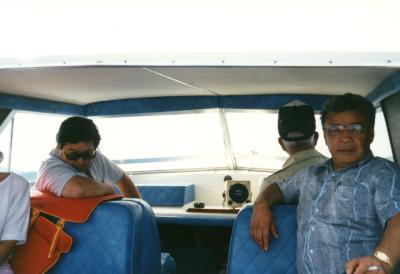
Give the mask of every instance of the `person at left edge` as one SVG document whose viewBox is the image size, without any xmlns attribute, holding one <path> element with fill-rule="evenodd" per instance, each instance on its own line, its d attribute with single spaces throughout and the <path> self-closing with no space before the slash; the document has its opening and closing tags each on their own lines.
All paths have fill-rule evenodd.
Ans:
<svg viewBox="0 0 400 274">
<path fill-rule="evenodd" d="M 139 198 L 141 197 L 139 192 L 135 185 L 125 172 L 107 158 L 99 151 L 98 147 L 101 138 L 97 128 L 93 121 L 87 118 L 75 116 L 63 121 L 56 136 L 57 144 L 56 148 L 52 150 L 48 159 L 43 162 L 39 170 L 35 186 L 35 188 L 41 191 L 48 191 L 58 196 L 69 198 L 78 198 L 99 196 L 116 193 L 121 193 L 124 197 Z"/>
<path fill-rule="evenodd" d="M 8 262 L 12 255 L 17 245 L 21 245 L 26 242 L 29 219 L 30 206 L 29 195 L 29 183 L 21 176 L 14 173 L 6 172 L 0 172 L 0 274 L 14 274 Z M 0 163 L 4 156 L 0 150 Z"/>
</svg>

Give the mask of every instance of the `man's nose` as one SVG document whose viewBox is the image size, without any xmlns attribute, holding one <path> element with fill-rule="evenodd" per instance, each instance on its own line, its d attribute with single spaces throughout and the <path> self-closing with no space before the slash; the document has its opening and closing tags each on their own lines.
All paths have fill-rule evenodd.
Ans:
<svg viewBox="0 0 400 274">
<path fill-rule="evenodd" d="M 77 163 L 80 165 L 87 165 L 90 161 L 86 159 L 84 159 L 81 157 L 77 159 Z"/>
<path fill-rule="evenodd" d="M 350 130 L 346 128 L 344 128 L 341 133 L 341 138 L 344 139 L 352 139 L 353 135 L 353 132 Z"/>
</svg>

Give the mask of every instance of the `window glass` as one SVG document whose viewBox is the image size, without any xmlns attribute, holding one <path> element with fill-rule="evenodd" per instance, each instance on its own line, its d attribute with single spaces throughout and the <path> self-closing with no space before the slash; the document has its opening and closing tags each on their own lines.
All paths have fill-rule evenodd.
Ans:
<svg viewBox="0 0 400 274">
<path fill-rule="evenodd" d="M 278 112 L 264 111 L 259 110 L 251 111 L 229 110 L 227 113 L 227 119 L 231 137 L 232 144 L 237 165 L 243 168 L 256 168 L 265 169 L 273 171 L 281 169 L 285 161 L 289 156 L 281 147 L 278 142 L 279 135 L 278 130 Z M 323 140 L 323 135 L 319 120 L 319 115 L 316 115 L 316 129 L 319 134 L 320 138 L 317 144 L 317 149 L 325 155 L 329 155 L 328 150 Z"/>
<path fill-rule="evenodd" d="M 376 114 L 375 125 L 375 134 L 373 143 L 371 145 L 371 149 L 375 156 L 379 156 L 388 159 L 392 161 L 394 160 L 393 155 L 391 148 L 390 143 L 387 127 L 382 110 L 378 109 Z"/>
<path fill-rule="evenodd" d="M 236 110 L 226 110 L 226 116 L 232 145 L 236 161 L 237 167 L 248 167 L 272 169 L 274 170 L 281 168 L 283 161 L 287 158 L 287 154 L 280 147 L 277 140 L 279 136 L 277 129 L 277 113 L 275 113 L 264 111 L 254 111 L 248 112 Z"/>
<path fill-rule="evenodd" d="M 0 131 L 0 150 L 3 154 L 4 158 L 2 162 L 0 164 L 0 171 L 3 172 L 7 172 L 9 167 L 8 166 L 9 161 L 10 157 L 10 149 L 11 133 L 12 123 L 10 120 L 9 122 L 5 127 L 1 133 Z"/>
<path fill-rule="evenodd" d="M 11 171 L 20 174 L 25 177 L 28 181 L 32 182 L 35 180 L 37 171 L 39 169 L 41 162 L 49 157 L 49 153 L 56 145 L 56 136 L 59 126 L 66 116 L 48 114 L 44 114 L 25 112 L 16 112 L 14 119 L 13 142 L 12 150 L 11 167 Z"/>
<path fill-rule="evenodd" d="M 123 117 L 93 118 L 99 129 L 102 139 L 99 147 L 105 155 L 127 171 L 143 171 L 180 169 L 227 168 L 229 162 L 226 156 L 225 147 L 219 113 L 216 109 L 197 113 L 186 113 Z M 226 110 L 226 118 L 231 141 L 233 154 L 239 168 L 258 168 L 271 171 L 280 169 L 288 156 L 278 144 L 277 113 L 269 111 Z M 28 180 L 33 182 L 41 162 L 47 158 L 49 153 L 56 145 L 55 137 L 59 126 L 66 116 L 25 112 L 17 112 L 14 117 L 14 122 L 11 161 L 11 171 L 21 174 Z M 378 156 L 393 160 L 391 149 L 383 113 L 379 110 L 376 117 L 375 138 L 371 146 L 373 153 Z M 9 123 L 0 134 L 0 149 L 6 157 L 0 166 L 0 171 L 7 171 L 10 152 L 10 140 L 12 123 Z M 320 116 L 316 114 L 317 128 L 320 138 L 316 148 L 322 153 L 329 157 L 329 153 L 324 141 L 320 123 Z"/>
<path fill-rule="evenodd" d="M 115 117 L 93 118 L 99 129 L 101 137 L 100 149 L 107 157 L 115 161 L 126 171 L 161 170 L 173 169 L 204 168 L 226 167 L 225 149 L 218 110 L 211 110 L 199 113 L 186 113 L 123 117 Z"/>
<path fill-rule="evenodd" d="M 324 136 L 324 134 L 321 123 L 321 118 L 320 120 L 321 115 L 320 114 L 316 114 L 315 116 L 316 122 L 316 130 L 319 134 L 318 142 L 317 143 L 316 148 L 319 152 L 323 154 L 327 157 L 330 158 L 331 156 L 327 146 L 325 143 Z"/>
</svg>

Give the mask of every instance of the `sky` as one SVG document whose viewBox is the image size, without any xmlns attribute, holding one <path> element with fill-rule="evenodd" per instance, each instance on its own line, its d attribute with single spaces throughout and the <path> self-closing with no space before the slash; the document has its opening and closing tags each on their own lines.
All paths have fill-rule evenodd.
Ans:
<svg viewBox="0 0 400 274">
<path fill-rule="evenodd" d="M 212 1 L 174 0 L 170 1 L 152 0 L 144 1 L 68 0 L 0 0 L 1 9 L 0 24 L 2 39 L 0 46 L 0 64 L 12 61 L 34 62 L 36 58 L 44 58 L 50 62 L 60 61 L 60 56 L 74 56 L 81 60 L 93 60 L 100 56 L 113 56 L 149 59 L 187 55 L 197 58 L 215 55 L 221 56 L 240 53 L 321 51 L 326 52 L 399 52 L 400 44 L 398 12 L 400 8 L 400 2 L 387 0 L 321 1 L 302 0 L 260 1 L 255 0 L 241 1 L 216 0 Z"/>
</svg>

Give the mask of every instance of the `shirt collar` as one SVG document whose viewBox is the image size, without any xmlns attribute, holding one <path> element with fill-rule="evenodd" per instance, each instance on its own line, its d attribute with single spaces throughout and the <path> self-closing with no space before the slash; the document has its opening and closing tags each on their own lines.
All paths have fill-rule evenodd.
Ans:
<svg viewBox="0 0 400 274">
<path fill-rule="evenodd" d="M 59 158 L 59 155 L 60 151 L 57 147 L 53 149 L 52 149 L 50 153 L 49 154 L 49 155 L 54 157 Z"/>
<path fill-rule="evenodd" d="M 320 157 L 321 155 L 313 148 L 305 150 L 296 153 L 292 155 L 284 162 L 283 167 L 284 168 L 289 166 L 296 162 L 300 162 L 314 157 Z"/>
<path fill-rule="evenodd" d="M 352 165 L 340 170 L 341 171 L 342 171 L 355 167 L 360 167 L 368 163 L 374 156 L 371 150 L 369 150 L 369 151 L 363 159 L 359 161 Z M 331 172 L 335 172 L 333 169 L 332 158 L 330 158 L 322 164 L 321 165 L 325 167 Z"/>
</svg>

